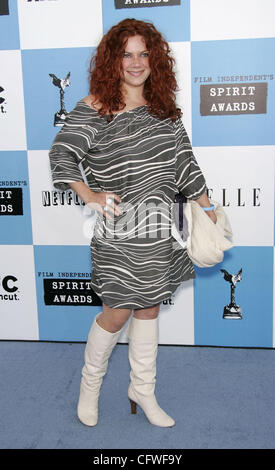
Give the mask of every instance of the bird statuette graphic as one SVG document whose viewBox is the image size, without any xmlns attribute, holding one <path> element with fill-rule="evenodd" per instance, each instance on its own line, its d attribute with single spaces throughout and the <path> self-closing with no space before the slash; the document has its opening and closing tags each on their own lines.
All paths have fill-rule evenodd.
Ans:
<svg viewBox="0 0 275 470">
<path fill-rule="evenodd" d="M 231 299 L 229 304 L 224 307 L 224 311 L 223 316 L 224 319 L 242 319 L 242 315 L 240 306 L 236 304 L 235 299 L 235 292 L 236 284 L 242 280 L 242 267 L 238 272 L 237 274 L 231 274 L 227 271 L 225 269 L 221 269 L 221 271 L 225 280 L 225 281 L 230 282 L 231 288 Z"/>
<path fill-rule="evenodd" d="M 49 75 L 52 79 L 52 83 L 59 88 L 63 90 L 68 86 L 70 85 L 70 79 L 69 81 L 70 75 L 70 71 L 64 79 L 57 78 L 55 74 L 49 74 Z"/>
<path fill-rule="evenodd" d="M 58 78 L 55 74 L 51 73 L 49 75 L 51 78 L 53 85 L 59 88 L 60 96 L 60 110 L 55 114 L 54 121 L 54 126 L 63 126 L 67 114 L 68 114 L 65 108 L 64 98 L 65 88 L 70 85 L 70 72 L 68 72 L 68 73 L 64 79 Z"/>
<path fill-rule="evenodd" d="M 221 269 L 221 271 L 225 280 L 231 283 L 235 286 L 237 282 L 240 282 L 242 278 L 242 267 L 236 275 L 228 273 L 225 269 Z"/>
</svg>

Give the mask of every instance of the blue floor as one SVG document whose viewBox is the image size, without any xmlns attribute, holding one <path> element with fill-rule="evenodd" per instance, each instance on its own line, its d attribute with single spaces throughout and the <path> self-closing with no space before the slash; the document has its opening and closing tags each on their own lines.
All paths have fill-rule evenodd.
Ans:
<svg viewBox="0 0 275 470">
<path fill-rule="evenodd" d="M 136 415 L 131 415 L 127 391 L 129 379 L 128 344 L 117 344 L 109 361 L 109 367 L 102 386 L 99 404 L 99 421 L 96 427 L 86 427 L 77 419 L 76 410 L 85 344 L 0 341 L 0 375 L 1 379 L 0 398 L 1 403 L 0 432 L 0 449 L 221 449 L 275 449 L 275 350 L 169 346 L 159 346 L 157 365 L 157 376 L 156 395 L 160 405 L 177 421 L 173 428 L 160 428 L 150 424 L 139 407 Z"/>
</svg>

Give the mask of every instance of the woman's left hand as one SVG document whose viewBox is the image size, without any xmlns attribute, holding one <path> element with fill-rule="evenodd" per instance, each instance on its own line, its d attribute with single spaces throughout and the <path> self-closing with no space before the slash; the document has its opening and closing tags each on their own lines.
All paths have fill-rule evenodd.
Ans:
<svg viewBox="0 0 275 470">
<path fill-rule="evenodd" d="M 202 207 L 202 208 L 211 206 L 211 204 L 206 193 L 206 192 L 195 201 Z M 216 215 L 214 211 L 215 210 L 209 210 L 211 211 L 205 211 L 208 216 L 210 217 L 214 224 L 215 223 L 216 225 L 217 219 Z"/>
</svg>

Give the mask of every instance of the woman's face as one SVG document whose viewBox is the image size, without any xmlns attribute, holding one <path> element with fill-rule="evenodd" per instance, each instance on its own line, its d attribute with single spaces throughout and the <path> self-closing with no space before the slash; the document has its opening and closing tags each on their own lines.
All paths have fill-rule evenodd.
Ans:
<svg viewBox="0 0 275 470">
<path fill-rule="evenodd" d="M 139 35 L 128 38 L 125 48 L 122 61 L 123 75 L 122 79 L 125 85 L 137 87 L 143 86 L 146 80 L 149 76 L 151 71 L 149 64 L 149 52 L 146 47 L 146 44 L 143 37 Z"/>
</svg>

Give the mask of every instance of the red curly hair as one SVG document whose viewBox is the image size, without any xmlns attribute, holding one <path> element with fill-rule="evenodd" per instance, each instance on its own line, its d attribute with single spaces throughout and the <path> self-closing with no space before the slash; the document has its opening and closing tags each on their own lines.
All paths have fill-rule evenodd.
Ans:
<svg viewBox="0 0 275 470">
<path fill-rule="evenodd" d="M 129 18 L 122 21 L 113 27 L 104 35 L 99 44 L 96 53 L 92 58 L 90 64 L 90 92 L 95 98 L 94 103 L 100 103 L 101 107 L 99 110 L 100 115 L 110 114 L 110 118 L 112 119 L 114 111 L 121 110 L 125 107 L 125 103 L 121 89 L 122 58 L 128 38 L 136 35 L 140 35 L 144 38 L 149 55 L 149 61 L 151 72 L 144 85 L 144 97 L 148 104 L 148 109 L 151 114 L 156 116 L 161 119 L 170 118 L 174 121 L 182 115 L 180 108 L 177 108 L 175 94 L 177 90 L 177 83 L 173 69 L 175 61 L 170 55 L 170 49 L 168 44 L 157 30 L 152 23 Z"/>
</svg>

